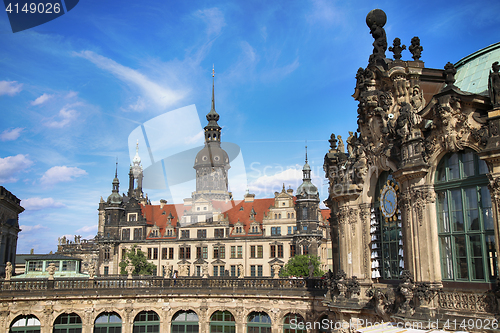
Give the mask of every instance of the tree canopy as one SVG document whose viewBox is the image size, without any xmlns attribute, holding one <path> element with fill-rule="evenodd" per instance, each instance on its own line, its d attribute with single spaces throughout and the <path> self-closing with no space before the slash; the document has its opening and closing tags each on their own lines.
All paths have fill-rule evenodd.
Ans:
<svg viewBox="0 0 500 333">
<path fill-rule="evenodd" d="M 132 274 L 135 275 L 153 275 L 156 270 L 156 265 L 148 262 L 145 253 L 141 249 L 134 245 L 131 249 L 127 250 L 125 255 L 125 259 L 121 261 L 119 265 L 120 269 L 120 274 L 124 275 L 127 274 L 125 269 L 130 262 L 134 265 L 135 269 Z"/>
<path fill-rule="evenodd" d="M 318 277 L 323 275 L 324 273 L 320 268 L 320 262 L 319 257 L 310 255 L 297 255 L 290 258 L 286 265 L 283 268 L 280 275 L 283 277 L 287 277 L 292 276 L 301 277 L 299 276 L 308 277 L 309 275 L 309 262 L 314 266 L 313 276 Z"/>
</svg>

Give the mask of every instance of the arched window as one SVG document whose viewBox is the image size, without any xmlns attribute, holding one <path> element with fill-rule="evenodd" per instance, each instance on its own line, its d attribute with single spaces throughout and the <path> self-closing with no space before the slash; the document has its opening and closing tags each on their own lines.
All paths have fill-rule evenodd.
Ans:
<svg viewBox="0 0 500 333">
<path fill-rule="evenodd" d="M 252 312 L 248 315 L 247 320 L 247 333 L 271 333 L 271 320 L 268 314 L 264 312 Z"/>
<path fill-rule="evenodd" d="M 171 333 L 199 333 L 199 319 L 197 314 L 193 311 L 179 311 L 173 316 L 171 328 Z"/>
<path fill-rule="evenodd" d="M 307 333 L 304 320 L 302 316 L 299 314 L 289 313 L 284 317 L 283 326 L 283 332 L 286 333 Z"/>
<path fill-rule="evenodd" d="M 97 317 L 94 324 L 94 333 L 122 333 L 122 321 L 120 317 L 117 313 L 111 312 L 104 312 Z"/>
<path fill-rule="evenodd" d="M 80 317 L 74 313 L 69 314 L 62 314 L 56 318 L 54 324 L 53 333 L 82 333 L 82 322 Z"/>
<path fill-rule="evenodd" d="M 308 211 L 307 207 L 303 207 L 302 210 L 302 218 L 303 220 L 307 220 L 308 218 Z"/>
<path fill-rule="evenodd" d="M 34 315 L 30 315 L 28 316 L 19 316 L 15 318 L 11 324 L 10 328 L 9 333 L 39 333 L 41 332 L 40 323 L 40 322 L 37 317 L 33 316 Z"/>
<path fill-rule="evenodd" d="M 494 241 L 494 232 L 491 197 L 488 188 L 487 167 L 485 162 L 479 159 L 475 153 L 467 150 L 446 155 L 439 164 L 437 171 L 435 184 L 437 211 L 437 217 L 442 276 L 443 280 L 453 281 L 489 282 L 494 280 L 497 274 L 496 269 L 496 253 Z"/>
<path fill-rule="evenodd" d="M 217 311 L 212 314 L 210 321 L 210 333 L 235 333 L 235 320 L 233 314 L 228 311 Z"/>
<path fill-rule="evenodd" d="M 331 331 L 331 326 L 332 326 L 329 320 L 327 315 L 324 315 L 320 317 L 315 323 L 316 324 L 316 322 L 319 323 L 319 327 L 316 327 L 316 325 L 315 326 L 317 332 L 320 333 L 330 333 Z"/>
<path fill-rule="evenodd" d="M 142 311 L 135 317 L 133 325 L 133 333 L 139 333 L 146 332 L 155 333 L 159 333 L 160 320 L 158 314 L 153 311 Z"/>
<path fill-rule="evenodd" d="M 370 223 L 371 239 L 371 258 L 372 278 L 381 278 L 390 280 L 399 279 L 404 267 L 402 227 L 401 216 L 401 212 L 398 206 L 399 185 L 393 178 L 389 172 L 383 172 L 379 177 L 375 191 L 376 197 L 371 208 L 371 219 Z"/>
</svg>

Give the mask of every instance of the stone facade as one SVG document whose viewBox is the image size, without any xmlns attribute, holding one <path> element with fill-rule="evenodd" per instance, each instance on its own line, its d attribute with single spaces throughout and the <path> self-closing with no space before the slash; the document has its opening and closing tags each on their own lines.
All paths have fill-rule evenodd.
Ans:
<svg viewBox="0 0 500 333">
<path fill-rule="evenodd" d="M 331 147 L 325 158 L 324 169 L 330 182 L 329 197 L 326 201 L 331 210 L 331 229 L 334 246 L 334 270 L 330 275 L 330 293 L 328 299 L 331 311 L 338 312 L 350 307 L 348 318 L 377 318 L 386 320 L 414 320 L 472 318 L 492 319 L 499 314 L 497 289 L 499 232 L 500 159 L 499 132 L 500 111 L 490 97 L 462 91 L 454 85 L 455 68 L 450 62 L 441 69 L 428 69 L 420 59 L 422 50 L 418 37 L 414 37 L 409 48 L 414 60 L 401 61 L 401 40 L 394 39 L 394 60 L 386 58 L 387 39 L 383 28 L 386 21 L 385 13 L 379 9 L 368 13 L 367 21 L 375 41 L 375 49 L 366 68 L 358 68 L 354 97 L 358 102 L 358 129 L 347 138 L 347 151 L 337 146 L 337 138 L 332 134 L 330 141 Z M 493 82 L 498 71 L 493 70 L 489 78 Z M 349 293 L 349 285 L 356 287 L 356 293 Z M 500 88 L 489 93 L 493 97 Z"/>
<path fill-rule="evenodd" d="M 80 332 L 91 333 L 98 324 L 97 318 L 104 314 L 113 313 L 121 321 L 117 324 L 123 333 L 131 333 L 134 325 L 140 325 L 140 313 L 153 312 L 158 316 L 158 320 L 150 323 L 159 327 L 155 332 L 170 333 L 175 315 L 184 312 L 193 312 L 198 316 L 193 324 L 198 325 L 200 333 L 209 333 L 213 315 L 218 311 L 230 313 L 235 320 L 225 324 L 234 326 L 237 333 L 247 331 L 248 319 L 253 312 L 269 316 L 270 320 L 269 327 L 273 333 L 283 332 L 286 326 L 284 318 L 288 315 L 299 316 L 306 322 L 318 322 L 325 319 L 333 320 L 326 307 L 321 302 L 325 291 L 323 280 L 247 279 L 131 279 L 113 279 L 102 279 L 66 280 L 56 279 L 52 281 L 5 281 L 0 283 L 0 327 L 7 330 L 15 322 L 21 319 L 34 317 L 34 326 L 42 333 L 53 332 L 53 328 L 60 328 L 58 318 L 71 314 L 75 319 L 73 328 Z M 16 301 L 12 303 L 11 298 L 15 297 Z"/>
<path fill-rule="evenodd" d="M 0 186 L 0 276 L 5 276 L 5 271 L 6 263 L 9 262 L 15 267 L 15 261 L 17 246 L 18 234 L 20 231 L 18 220 L 18 215 L 25 210 L 20 204 L 20 200 L 14 195 L 2 186 Z"/>
</svg>

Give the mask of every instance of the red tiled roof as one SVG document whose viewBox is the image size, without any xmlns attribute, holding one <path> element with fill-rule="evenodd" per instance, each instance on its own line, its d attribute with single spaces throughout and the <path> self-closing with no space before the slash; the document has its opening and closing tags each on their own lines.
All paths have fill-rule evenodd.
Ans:
<svg viewBox="0 0 500 333">
<path fill-rule="evenodd" d="M 234 225 L 239 221 L 243 225 L 246 235 L 250 229 L 250 225 L 254 220 L 259 223 L 263 222 L 264 214 L 269 214 L 269 208 L 275 204 L 275 198 L 265 198 L 263 199 L 255 199 L 251 202 L 239 201 L 230 201 L 226 203 L 225 201 L 213 201 L 213 207 L 220 210 L 225 218 L 228 218 L 229 222 Z M 142 211 L 148 224 L 152 226 L 156 224 L 160 229 L 160 234 L 163 238 L 170 214 L 173 216 L 171 223 L 173 227 L 177 227 L 179 219 L 185 212 L 191 210 L 192 206 L 185 206 L 182 204 L 165 204 L 162 209 L 160 205 L 150 205 L 142 206 Z M 330 216 L 330 209 L 322 209 L 320 214 L 325 222 Z M 250 216 L 253 208 L 256 214 L 253 221 Z M 294 196 L 294 203 L 296 199 Z"/>
</svg>

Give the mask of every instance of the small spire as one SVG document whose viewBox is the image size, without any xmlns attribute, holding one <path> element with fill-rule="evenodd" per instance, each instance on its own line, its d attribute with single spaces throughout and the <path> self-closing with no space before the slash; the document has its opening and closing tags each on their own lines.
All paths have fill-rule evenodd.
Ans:
<svg viewBox="0 0 500 333">
<path fill-rule="evenodd" d="M 307 144 L 305 147 L 305 162 L 307 163 L 308 162 L 307 149 Z"/>
<path fill-rule="evenodd" d="M 213 79 L 212 96 L 212 104 L 211 109 L 215 111 L 215 107 L 214 94 L 214 75 L 215 77 L 214 64 L 213 66 L 212 75 Z"/>
<path fill-rule="evenodd" d="M 117 169 L 118 161 L 118 157 L 116 157 L 116 161 L 115 174 L 115 178 L 117 178 Z"/>
</svg>

